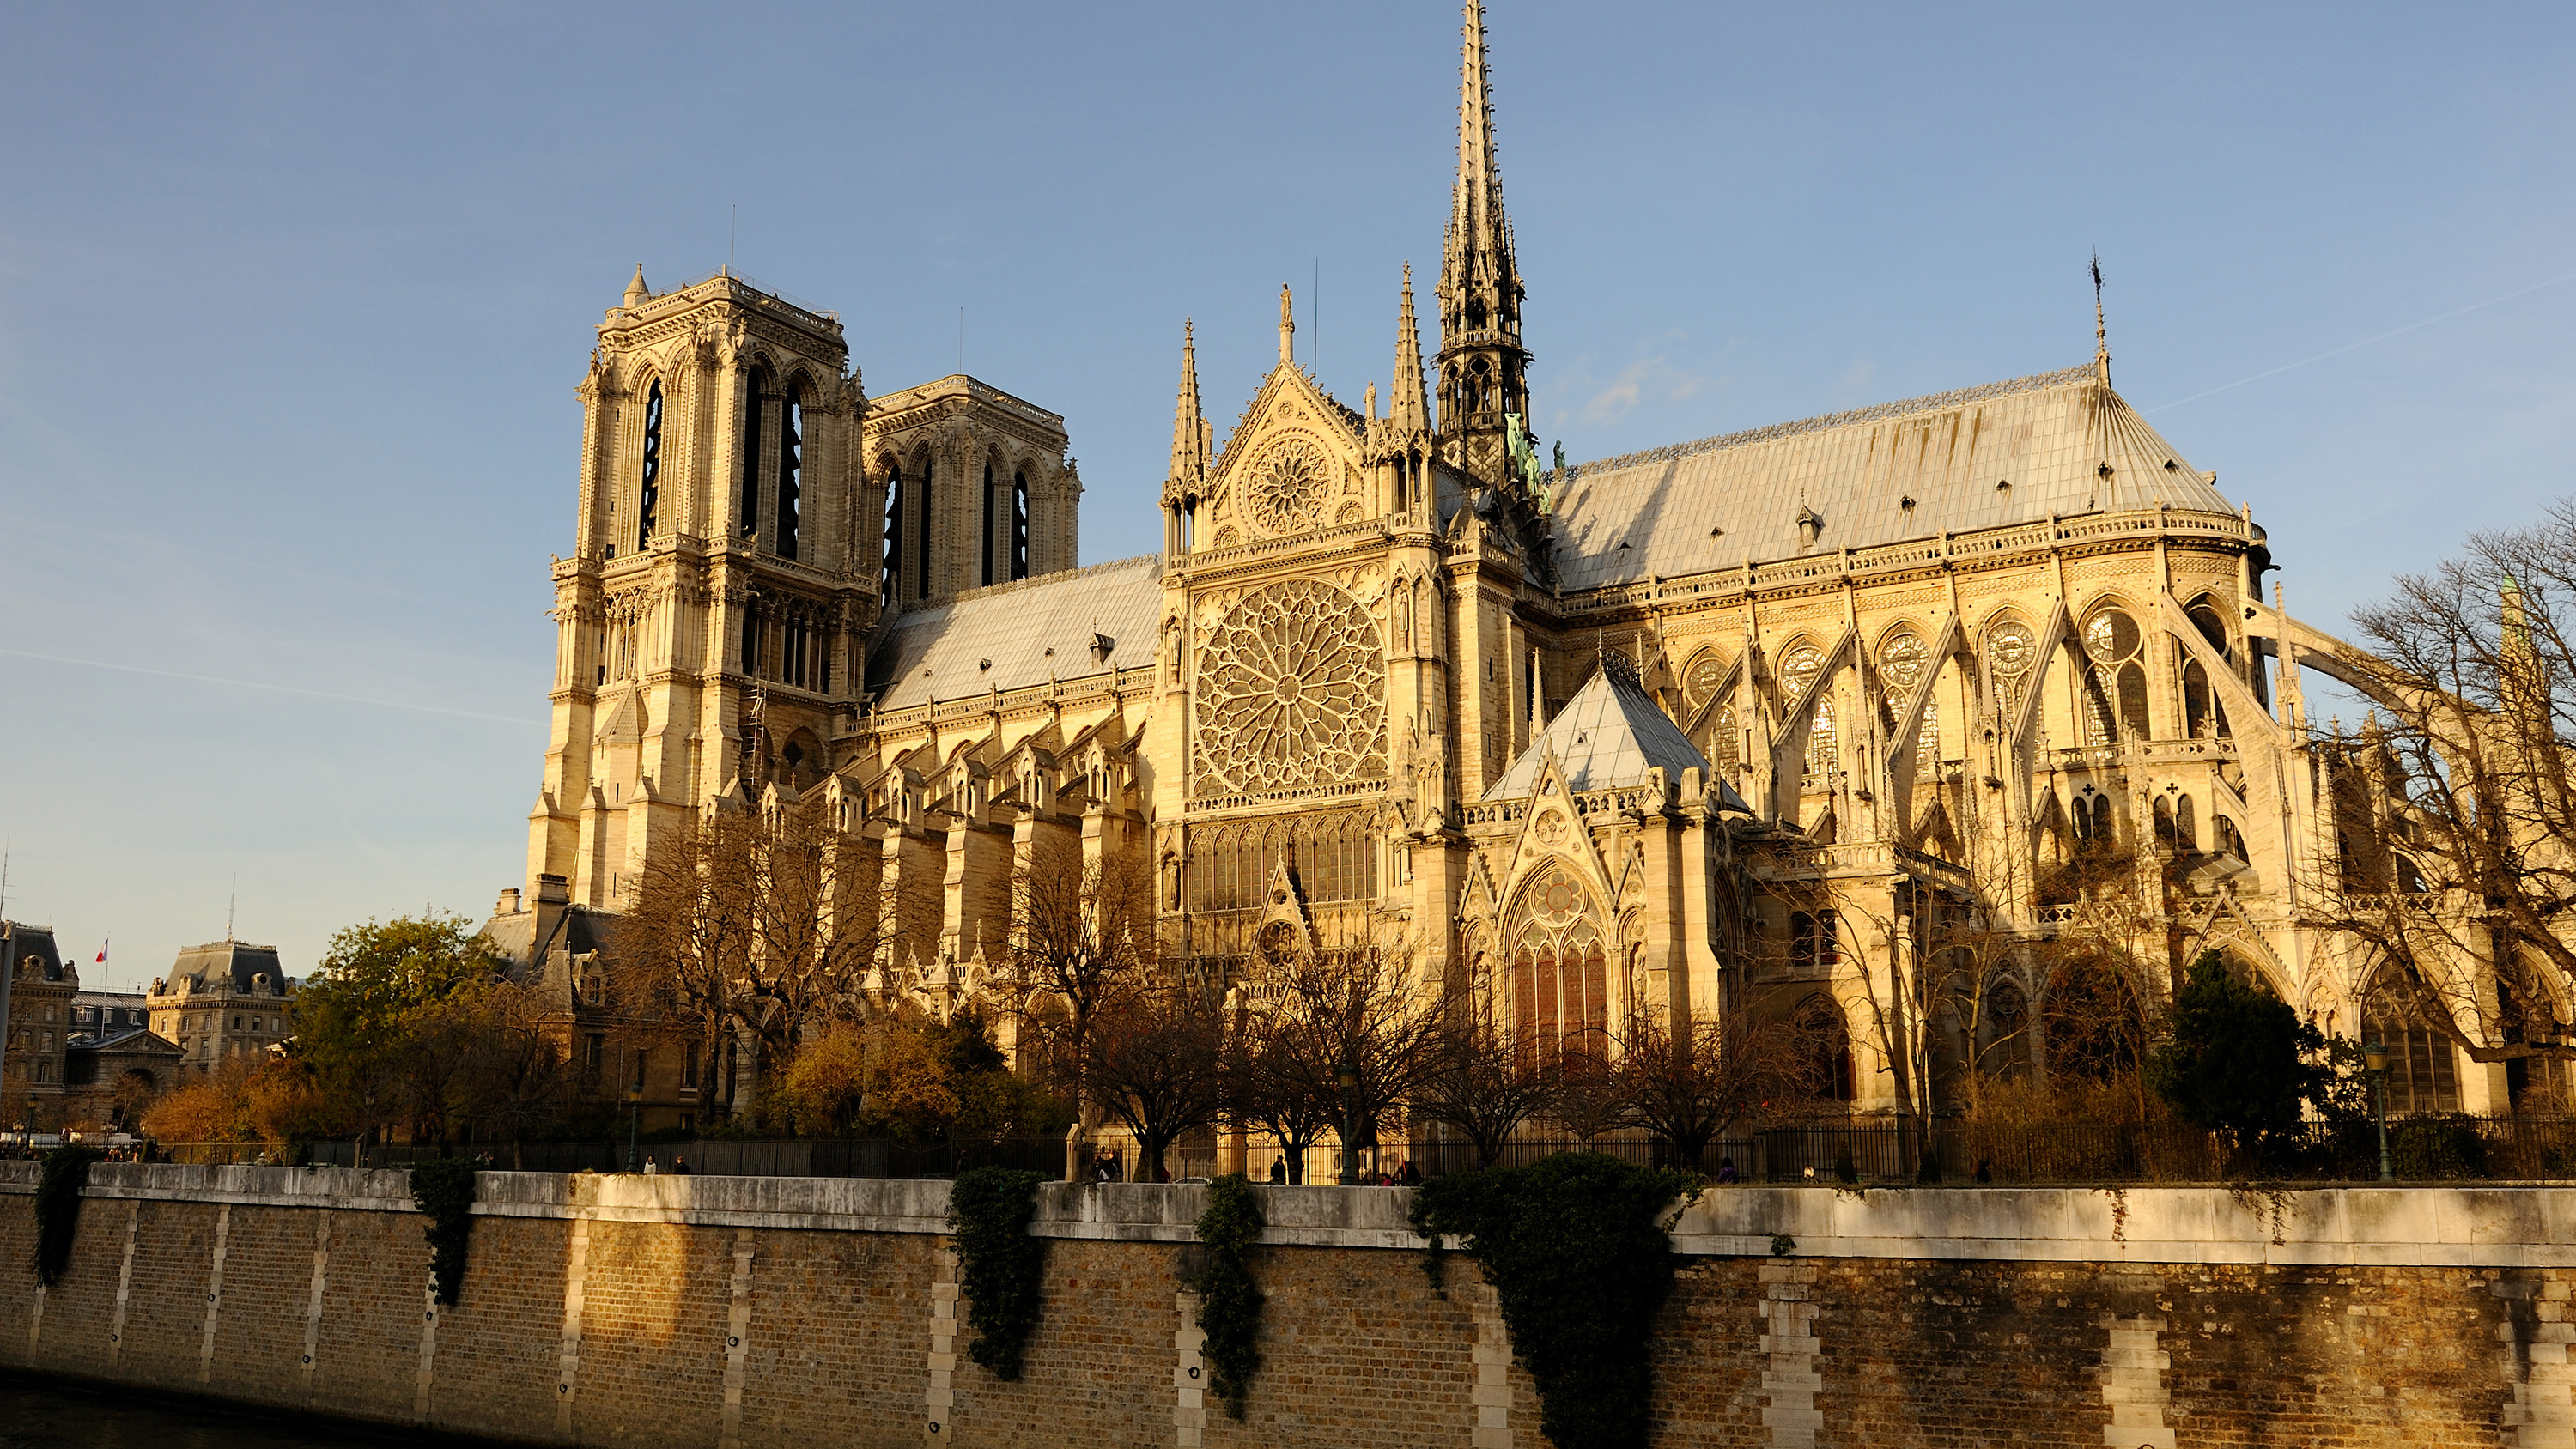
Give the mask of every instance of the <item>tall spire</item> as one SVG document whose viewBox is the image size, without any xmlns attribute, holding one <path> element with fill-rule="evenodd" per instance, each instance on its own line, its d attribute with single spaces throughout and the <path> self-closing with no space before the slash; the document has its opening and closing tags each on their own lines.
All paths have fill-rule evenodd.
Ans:
<svg viewBox="0 0 2576 1449">
<path fill-rule="evenodd" d="M 2092 257 L 2091 276 L 2096 295 L 2097 353 L 2095 364 L 2099 381 L 2107 387 L 2109 383 L 2109 364 L 2111 359 L 2107 347 L 2107 333 L 2103 300 L 2103 277 L 2097 251 Z"/>
<path fill-rule="evenodd" d="M 1170 487 L 1183 495 L 1193 494 L 1203 478 L 1206 461 L 1204 450 L 1208 431 L 1203 412 L 1200 388 L 1195 367 L 1193 322 L 1185 319 L 1184 343 L 1180 378 L 1177 393 L 1169 478 Z"/>
<path fill-rule="evenodd" d="M 1428 432 L 1429 419 L 1422 378 L 1422 360 L 1408 260 L 1404 267 L 1394 368 L 1390 394 L 1390 421 L 1399 431 Z"/>
<path fill-rule="evenodd" d="M 1501 212 L 1489 92 L 1489 80 L 1481 0 L 1466 0 L 1463 9 L 1462 74 L 1458 169 L 1452 228 L 1472 236 L 1483 228 L 1489 210 L 1497 217 Z"/>
<path fill-rule="evenodd" d="M 1509 472 L 1506 416 L 1531 413 L 1524 383 L 1528 353 L 1521 346 L 1522 285 L 1516 269 L 1512 231 L 1504 207 L 1499 179 L 1481 0 L 1466 0 L 1462 14 L 1462 66 L 1458 166 L 1437 291 L 1442 340 L 1436 360 L 1439 424 L 1451 461 L 1473 476 L 1500 486 Z"/>
</svg>

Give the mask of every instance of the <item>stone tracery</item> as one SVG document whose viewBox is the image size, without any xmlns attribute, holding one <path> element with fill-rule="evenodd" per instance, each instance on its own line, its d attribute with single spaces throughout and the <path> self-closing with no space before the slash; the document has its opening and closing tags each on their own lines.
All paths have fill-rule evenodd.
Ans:
<svg viewBox="0 0 2576 1449">
<path fill-rule="evenodd" d="M 1354 597 L 1319 581 L 1298 579 L 1267 586 L 1243 598 L 1213 630 L 1202 650 L 1193 707 L 1201 790 L 1206 793 L 1292 792 L 1387 776 L 1386 665 L 1379 629 Z"/>
</svg>

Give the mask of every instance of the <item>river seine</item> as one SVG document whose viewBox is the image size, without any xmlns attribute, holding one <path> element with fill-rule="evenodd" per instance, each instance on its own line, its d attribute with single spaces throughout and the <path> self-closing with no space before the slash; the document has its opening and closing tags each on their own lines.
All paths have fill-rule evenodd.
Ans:
<svg viewBox="0 0 2576 1449">
<path fill-rule="evenodd" d="M 259 1412 L 51 1384 L 20 1374 L 0 1374 L 0 1449 L 426 1449 L 430 1446 L 466 1446 L 480 1441 L 341 1425 L 315 1418 L 264 1415 Z"/>
</svg>

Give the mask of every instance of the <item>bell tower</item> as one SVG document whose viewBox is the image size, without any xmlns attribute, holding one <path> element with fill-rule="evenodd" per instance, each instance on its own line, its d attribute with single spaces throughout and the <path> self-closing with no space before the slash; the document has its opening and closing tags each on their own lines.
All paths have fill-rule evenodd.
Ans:
<svg viewBox="0 0 2576 1449">
<path fill-rule="evenodd" d="M 1464 472 L 1489 485 L 1503 486 L 1511 472 L 1508 417 L 1516 414 L 1528 428 L 1526 369 L 1531 356 L 1521 345 L 1522 284 L 1516 268 L 1511 227 L 1504 208 L 1496 161 L 1481 0 L 1468 0 L 1464 7 L 1462 78 L 1458 166 L 1436 297 L 1440 315 L 1441 345 L 1435 359 L 1440 430 L 1445 458 Z"/>
<path fill-rule="evenodd" d="M 585 414 L 574 554 L 553 563 L 558 647 L 543 784 L 529 819 L 529 898 L 552 876 L 572 903 L 616 909 L 633 886 L 655 833 L 712 799 L 770 783 L 806 789 L 829 771 L 831 742 L 855 717 L 861 643 L 877 612 L 876 518 L 864 504 L 858 444 L 864 401 L 838 322 L 723 273 L 657 296 L 637 269 L 618 306 L 607 310 L 580 394 Z"/>
</svg>

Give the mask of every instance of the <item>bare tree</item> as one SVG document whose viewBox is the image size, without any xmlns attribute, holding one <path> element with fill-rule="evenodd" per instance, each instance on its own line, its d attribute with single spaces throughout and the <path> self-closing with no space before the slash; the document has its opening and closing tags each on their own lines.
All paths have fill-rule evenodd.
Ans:
<svg viewBox="0 0 2576 1449">
<path fill-rule="evenodd" d="M 1590 1039 L 1571 1042 L 1549 1056 L 1543 1067 L 1554 1075 L 1547 1114 L 1588 1150 L 1601 1134 L 1632 1124 L 1636 1118 L 1627 1080 L 1608 1055 L 1606 1040 Z"/>
<path fill-rule="evenodd" d="M 1556 1096 L 1557 1079 L 1540 1061 L 1535 1051 L 1513 1043 L 1498 1026 L 1480 1017 L 1452 1020 L 1437 1046 L 1434 1064 L 1412 1106 L 1417 1116 L 1457 1131 L 1475 1149 L 1479 1168 L 1493 1167 L 1514 1135 L 1529 1121 L 1550 1111 Z"/>
<path fill-rule="evenodd" d="M 1159 982 L 1120 995 L 1112 1013 L 1095 1025 L 1089 1039 L 1089 1059 L 1084 1080 L 1104 1110 L 1132 1132 L 1141 1150 L 1146 1181 L 1164 1180 L 1167 1149 L 1185 1134 L 1213 1125 L 1227 1106 L 1228 1058 L 1236 1047 L 1225 1013 L 1197 987 Z"/>
<path fill-rule="evenodd" d="M 839 831 L 818 795 L 768 808 L 709 810 L 656 843 L 617 935 L 619 1010 L 639 1026 L 670 1021 L 691 1031 L 703 1081 L 716 1081 L 724 1042 L 736 1029 L 758 1038 L 765 1059 L 783 1063 L 812 1026 L 865 1015 L 860 985 L 890 926 L 878 858 Z"/>
<path fill-rule="evenodd" d="M 522 1165 L 525 1138 L 560 1121 L 573 1093 L 572 1070 L 547 1006 L 533 987 L 505 982 L 493 988 L 477 1005 L 474 1047 L 467 1065 L 466 1091 L 473 1116 L 511 1141 L 513 1169 Z"/>
<path fill-rule="evenodd" d="M 1369 945 L 1274 953 L 1270 970 L 1276 979 L 1262 984 L 1269 1012 L 1259 1049 L 1266 1102 L 1246 1103 L 1247 1114 L 1275 1121 L 1292 1114 L 1308 1122 L 1320 1115 L 1340 1128 L 1345 1115 L 1353 1126 L 1342 1146 L 1346 1170 L 1353 1170 L 1356 1154 L 1405 1103 L 1418 1098 L 1440 1064 L 1444 1017 L 1437 994 L 1416 987 L 1410 954 Z"/>
<path fill-rule="evenodd" d="M 1794 1081 L 1797 1063 L 1791 1042 L 1754 1012 L 1738 1010 L 1719 1018 L 1696 1016 L 1669 1023 L 1644 1013 L 1631 1022 L 1614 1067 L 1630 1119 L 1670 1146 L 1681 1167 L 1700 1169 L 1710 1145 Z"/>
<path fill-rule="evenodd" d="M 1079 840 L 1041 834 L 1012 878 L 1011 934 L 997 983 L 1017 1016 L 1019 1051 L 1051 1064 L 1075 1110 L 1076 1120 L 1067 1160 L 1068 1179 L 1082 1172 L 1103 1107 L 1089 1083 L 1095 1028 L 1107 1003 L 1146 984 L 1156 963 L 1153 878 L 1146 861 L 1132 852 L 1104 851 L 1087 860 Z"/>
<path fill-rule="evenodd" d="M 2312 756 L 2338 798 L 2318 862 L 2298 882 L 2308 922 L 2357 942 L 2376 1011 L 2439 1031 L 2472 1060 L 2487 1064 L 2576 1059 L 2576 1029 L 2561 1018 L 2576 990 L 2576 938 L 2566 914 L 2576 902 L 2576 696 L 2565 687 L 2576 675 L 2576 500 L 2559 500 L 2535 525 L 2472 535 L 2463 554 L 2428 573 L 2400 576 L 2391 597 L 2354 613 L 2363 649 L 2308 650 L 2305 659 L 2370 695 L 2380 713 L 2358 736 L 2314 741 Z"/>
</svg>

